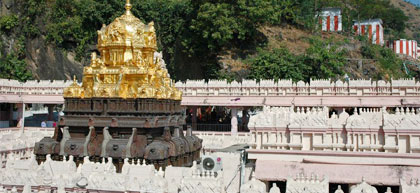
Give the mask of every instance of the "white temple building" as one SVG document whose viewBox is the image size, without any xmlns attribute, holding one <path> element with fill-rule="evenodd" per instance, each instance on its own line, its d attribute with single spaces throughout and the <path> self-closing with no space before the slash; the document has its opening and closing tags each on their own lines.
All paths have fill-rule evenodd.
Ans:
<svg viewBox="0 0 420 193">
<path fill-rule="evenodd" d="M 0 151 L 2 167 L 0 171 L 0 192 L 96 192 L 100 191 L 123 192 L 291 192 L 354 193 L 358 192 L 399 193 L 420 192 L 419 182 L 420 172 L 420 83 L 414 79 L 401 79 L 392 81 L 352 80 L 348 82 L 324 80 L 312 80 L 308 83 L 302 82 L 295 83 L 290 80 L 266 80 L 258 82 L 251 80 L 229 83 L 225 81 L 190 81 L 177 83 L 177 87 L 184 92 L 183 105 L 196 111 L 199 106 L 219 106 L 233 109 L 231 116 L 236 118 L 231 123 L 230 131 L 200 131 L 195 123 L 195 134 L 203 140 L 204 156 L 211 157 L 218 167 L 204 169 L 203 163 L 198 163 L 191 168 L 169 167 L 165 171 L 157 170 L 152 166 L 126 160 L 122 173 L 117 173 L 114 166 L 105 159 L 100 163 L 94 163 L 87 160 L 77 167 L 70 156 L 62 161 L 47 160 L 39 165 L 32 157 L 33 144 L 44 136 L 52 136 L 53 128 L 12 127 L 0 129 Z M 11 104 L 20 102 L 35 103 L 60 104 L 63 85 L 56 85 L 49 82 L 40 82 L 29 86 L 24 83 L 14 85 L 5 80 L 0 80 L 0 97 L 2 104 Z M 222 149 L 239 144 L 247 144 L 245 160 L 241 151 L 226 152 Z M 248 130 L 239 130 L 239 123 L 247 123 Z M 247 112 L 251 115 L 246 119 Z"/>
<path fill-rule="evenodd" d="M 367 36 L 370 42 L 371 40 L 372 44 L 375 44 L 380 45 L 384 45 L 384 34 L 383 23 L 381 19 L 369 19 L 371 20 L 358 21 L 353 24 L 353 28 L 356 34 L 359 35 L 363 36 Z"/>
<path fill-rule="evenodd" d="M 322 31 L 331 32 L 340 32 L 343 30 L 342 27 L 342 18 L 341 9 L 339 8 L 324 8 L 326 9 L 322 9 L 319 15 L 319 23 L 320 23 L 322 27 Z"/>
</svg>

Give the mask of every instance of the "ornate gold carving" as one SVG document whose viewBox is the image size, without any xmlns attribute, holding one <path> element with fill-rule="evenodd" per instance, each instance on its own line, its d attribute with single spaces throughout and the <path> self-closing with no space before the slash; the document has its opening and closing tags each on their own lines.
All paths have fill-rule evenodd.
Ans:
<svg viewBox="0 0 420 193">
<path fill-rule="evenodd" d="M 73 79 L 73 83 L 68 87 L 64 89 L 64 96 L 70 97 L 72 98 L 83 97 L 83 90 L 81 86 L 77 84 L 76 76 L 74 76 Z"/>
<path fill-rule="evenodd" d="M 157 49 L 156 42 L 156 35 L 153 21 L 146 25 L 131 13 L 132 6 L 128 0 L 125 6 L 126 10 L 125 14 L 115 19 L 112 23 L 107 26 L 104 24 L 98 32 L 98 48 L 100 55 L 98 57 L 96 51 L 92 53 L 90 66 L 84 67 L 82 85 L 83 86 L 79 86 L 76 81 L 64 91 L 64 97 L 75 98 L 90 98 L 94 97 L 111 98 L 151 98 L 164 99 L 181 100 L 182 92 L 175 88 L 174 84 L 165 68 L 161 63 L 160 59 L 154 56 Z"/>
</svg>

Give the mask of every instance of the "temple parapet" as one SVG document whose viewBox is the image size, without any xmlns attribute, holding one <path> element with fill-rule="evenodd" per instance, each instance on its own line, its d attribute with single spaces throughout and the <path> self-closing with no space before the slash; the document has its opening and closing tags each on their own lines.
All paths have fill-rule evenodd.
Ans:
<svg viewBox="0 0 420 193">
<path fill-rule="evenodd" d="M 420 116 L 419 109 L 409 108 L 396 108 L 395 113 L 391 114 L 386 112 L 383 114 L 384 120 L 383 130 L 384 132 L 384 150 L 387 152 L 412 153 L 420 153 Z"/>
<path fill-rule="evenodd" d="M 273 107 L 265 106 L 263 110 L 250 117 L 248 126 L 252 134 L 251 146 L 256 149 L 275 149 L 298 150 L 322 150 L 345 151 L 366 151 L 385 152 L 408 153 L 420 153 L 420 109 L 412 108 L 397 108 L 387 109 L 386 107 L 380 108 L 354 108 L 351 116 L 345 109 L 338 115 L 333 112 L 330 116 L 328 107 Z"/>
<path fill-rule="evenodd" d="M 0 93 L 5 94 L 23 94 L 21 93 L 32 95 L 62 95 L 63 93 L 64 88 L 69 86 L 72 82 L 71 81 L 55 80 L 49 81 L 51 80 L 43 80 L 39 81 L 33 80 L 24 82 L 20 82 L 16 80 L 0 79 Z"/>
<path fill-rule="evenodd" d="M 411 79 L 400 79 L 396 80 L 392 79 L 391 81 L 392 89 L 392 94 L 395 95 L 408 95 L 406 96 L 414 95 L 418 95 L 418 94 L 420 90 L 419 85 L 420 87 L 420 83 L 413 78 Z"/>
<path fill-rule="evenodd" d="M 295 95 L 312 96 L 386 96 L 390 95 L 403 96 L 416 96 L 420 95 L 420 83 L 414 79 L 406 79 L 392 80 L 388 82 L 382 80 L 376 81 L 359 79 L 346 82 L 339 80 L 334 82 L 329 79 L 315 79 L 308 82 L 302 82 L 304 81 L 294 82 L 291 80 L 263 80 L 259 81 L 253 80 L 244 80 L 241 82 L 234 81 L 230 83 L 225 80 L 210 80 L 207 82 L 204 80 L 188 80 L 185 82 L 177 82 L 176 87 L 183 91 L 185 96 L 291 96 Z"/>
<path fill-rule="evenodd" d="M 308 82 L 302 82 L 304 81 L 294 82 L 291 80 L 263 80 L 259 81 L 253 80 L 244 80 L 241 82 L 234 81 L 229 83 L 225 80 L 210 80 L 207 82 L 204 80 L 188 80 L 184 82 L 176 82 L 175 87 L 182 91 L 184 96 L 294 96 L 298 95 L 305 96 L 420 96 L 420 82 L 414 79 L 404 79 L 392 80 L 388 82 L 381 80 L 377 81 L 367 80 L 351 80 L 344 82 L 340 80 L 334 81 L 327 79 L 315 79 Z M 0 93 L 7 94 L 62 95 L 63 89 L 71 85 L 72 81 L 48 80 L 20 82 L 15 80 L 0 79 Z"/>
</svg>

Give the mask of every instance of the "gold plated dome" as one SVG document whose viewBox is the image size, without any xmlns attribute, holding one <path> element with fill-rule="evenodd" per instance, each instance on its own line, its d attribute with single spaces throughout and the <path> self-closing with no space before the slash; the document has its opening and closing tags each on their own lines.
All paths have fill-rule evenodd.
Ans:
<svg viewBox="0 0 420 193">
<path fill-rule="evenodd" d="M 109 98 L 150 98 L 180 100 L 182 93 L 174 87 L 174 83 L 170 78 L 161 58 L 154 56 L 157 49 L 156 42 L 156 35 L 153 21 L 146 25 L 138 18 L 131 13 L 132 4 L 127 0 L 125 14 L 115 19 L 112 23 L 107 26 L 104 23 L 102 27 L 98 32 L 98 49 L 100 53 L 100 57 L 93 51 L 90 66 L 84 68 L 83 77 L 83 85 L 79 88 L 74 85 L 64 90 L 64 97 L 71 98 L 90 98 L 94 97 Z"/>
</svg>

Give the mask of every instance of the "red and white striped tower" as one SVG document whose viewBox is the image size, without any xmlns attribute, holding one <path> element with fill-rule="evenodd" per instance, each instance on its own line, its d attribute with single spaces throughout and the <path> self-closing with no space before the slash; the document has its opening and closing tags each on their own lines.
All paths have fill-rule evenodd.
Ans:
<svg viewBox="0 0 420 193">
<path fill-rule="evenodd" d="M 364 36 L 365 35 L 369 36 L 368 37 L 370 41 L 371 40 L 373 44 L 382 45 L 384 45 L 384 35 L 382 23 L 383 25 L 383 23 L 381 19 L 370 19 L 372 20 L 367 20 L 359 22 L 355 22 L 353 26 L 353 28 L 356 34 Z"/>
<path fill-rule="evenodd" d="M 333 32 L 337 32 L 342 31 L 342 22 L 341 9 L 339 8 L 323 8 L 319 16 L 319 22 L 321 26 L 322 24 L 322 31 Z"/>
<path fill-rule="evenodd" d="M 420 47 L 417 47 L 417 55 L 416 55 L 418 60 L 420 60 Z"/>
<path fill-rule="evenodd" d="M 405 55 L 415 59 L 419 57 L 419 50 L 417 41 L 413 40 L 408 40 L 402 39 L 400 40 L 395 40 L 392 45 L 392 47 L 393 51 L 397 54 Z"/>
</svg>

